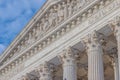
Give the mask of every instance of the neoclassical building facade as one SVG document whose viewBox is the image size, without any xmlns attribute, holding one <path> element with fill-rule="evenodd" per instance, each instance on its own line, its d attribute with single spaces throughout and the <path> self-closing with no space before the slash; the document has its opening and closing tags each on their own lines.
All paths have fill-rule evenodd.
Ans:
<svg viewBox="0 0 120 80">
<path fill-rule="evenodd" d="M 4 52 L 0 57 L 0 80 L 120 80 L 120 0 L 47 0 L 46 2 L 36 15 L 32 19 L 28 24 Z"/>
</svg>

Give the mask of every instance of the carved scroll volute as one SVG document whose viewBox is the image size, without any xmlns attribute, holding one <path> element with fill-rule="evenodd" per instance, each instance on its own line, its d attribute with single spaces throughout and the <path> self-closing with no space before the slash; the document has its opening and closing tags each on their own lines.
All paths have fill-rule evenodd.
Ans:
<svg viewBox="0 0 120 80">
<path fill-rule="evenodd" d="M 101 47 L 100 44 L 99 38 L 96 31 L 92 32 L 94 33 L 88 35 L 87 37 L 83 38 L 83 42 L 82 40 L 83 44 L 85 44 L 85 47 L 87 51 L 91 50 L 93 48 L 97 47 Z"/>
<path fill-rule="evenodd" d="M 63 54 L 58 55 L 58 57 L 60 61 L 63 65 L 66 64 L 64 65 L 71 63 L 69 64 L 76 63 L 76 59 L 77 59 L 75 54 L 74 53 L 72 49 L 72 47 L 70 47 L 68 48 L 61 53 Z"/>
<path fill-rule="evenodd" d="M 48 62 L 45 62 L 39 66 L 36 71 L 40 74 L 40 76 L 44 73 L 48 72 L 49 71 L 48 68 Z"/>
<path fill-rule="evenodd" d="M 51 75 L 52 76 L 51 72 L 50 65 L 49 63 L 45 61 L 45 62 L 38 67 L 37 71 L 39 74 L 40 80 L 50 80 L 52 79 Z M 50 79 L 48 79 L 48 78 L 49 78 Z"/>
</svg>

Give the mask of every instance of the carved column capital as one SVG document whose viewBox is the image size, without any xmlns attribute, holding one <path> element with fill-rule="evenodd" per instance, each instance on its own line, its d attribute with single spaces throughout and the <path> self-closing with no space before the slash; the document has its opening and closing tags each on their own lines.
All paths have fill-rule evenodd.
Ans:
<svg viewBox="0 0 120 80">
<path fill-rule="evenodd" d="M 60 60 L 64 63 L 62 64 L 63 66 L 63 80 L 77 80 L 77 72 L 76 71 L 77 69 L 76 64 L 77 66 L 76 61 L 76 57 L 72 49 L 72 47 L 67 48 L 66 50 L 64 50 L 63 54 L 59 55 Z"/>
<path fill-rule="evenodd" d="M 41 72 L 48 72 L 48 62 L 45 62 L 39 66 L 38 71 Z"/>
<path fill-rule="evenodd" d="M 99 37 L 96 31 L 92 32 L 94 33 L 88 35 L 87 37 L 83 39 L 83 43 L 84 42 L 87 49 L 88 59 L 88 80 L 104 80 L 103 62 L 102 55 L 103 53 L 101 45 L 99 39 Z M 92 75 L 91 73 L 92 71 Z"/>
<path fill-rule="evenodd" d="M 61 61 L 63 64 L 67 64 L 71 63 L 71 64 L 75 62 L 76 62 L 76 56 L 73 51 L 72 47 L 71 47 L 67 48 L 67 49 L 63 51 L 63 53 L 58 56 Z"/>
<path fill-rule="evenodd" d="M 40 76 L 40 80 L 51 80 L 52 78 L 50 68 L 48 62 L 45 62 L 39 66 L 38 71 Z"/>
<path fill-rule="evenodd" d="M 82 43 L 83 42 L 84 43 L 87 50 L 87 51 L 90 50 L 91 50 L 96 47 L 101 47 L 100 44 L 99 37 L 96 31 L 95 31 L 91 34 L 90 34 L 84 38 L 83 39 Z"/>
</svg>

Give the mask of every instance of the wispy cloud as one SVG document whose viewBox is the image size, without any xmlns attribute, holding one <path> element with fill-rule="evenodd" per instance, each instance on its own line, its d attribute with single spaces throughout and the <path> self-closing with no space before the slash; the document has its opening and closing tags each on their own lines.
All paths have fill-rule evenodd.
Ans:
<svg viewBox="0 0 120 80">
<path fill-rule="evenodd" d="M 38 10 L 43 4 L 46 0 L 1 0 L 0 3 L 0 53 L 2 53 L 7 46 L 11 43 L 16 36 L 21 31 L 31 18 Z"/>
</svg>

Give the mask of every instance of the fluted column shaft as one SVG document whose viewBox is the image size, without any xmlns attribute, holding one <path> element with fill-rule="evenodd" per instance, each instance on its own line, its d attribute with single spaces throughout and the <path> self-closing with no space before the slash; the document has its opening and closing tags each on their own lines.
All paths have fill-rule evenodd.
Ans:
<svg viewBox="0 0 120 80">
<path fill-rule="evenodd" d="M 102 52 L 99 48 L 99 47 L 96 49 L 92 49 L 94 50 L 89 51 L 88 56 L 88 80 L 104 80 L 104 76 L 102 75 L 104 75 L 103 70 L 103 66 L 102 53 L 101 55 Z"/>
<path fill-rule="evenodd" d="M 104 76 L 103 65 L 103 58 L 102 57 L 103 53 L 102 48 L 98 40 L 96 33 L 94 32 L 95 33 L 88 35 L 90 36 L 86 38 L 85 42 L 87 50 L 88 58 L 88 80 L 104 80 Z"/>
<path fill-rule="evenodd" d="M 115 57 L 114 60 L 113 64 L 114 72 L 114 78 L 115 80 L 119 80 L 119 69 L 118 58 Z"/>
<path fill-rule="evenodd" d="M 120 25 L 119 27 L 119 31 L 118 29 L 119 33 L 117 36 L 117 40 L 118 48 L 118 62 L 119 66 L 118 64 L 119 70 L 118 68 L 119 74 L 119 80 L 120 78 Z"/>
<path fill-rule="evenodd" d="M 63 80 L 77 80 L 77 74 L 76 69 L 77 71 L 76 66 L 76 62 L 75 57 L 70 47 L 66 52 L 65 50 L 65 53 L 61 55 L 61 59 L 63 63 L 62 65 L 63 67 Z"/>
<path fill-rule="evenodd" d="M 67 62 L 67 59 L 64 65 L 63 63 L 63 80 L 77 80 L 76 77 L 77 76 L 76 71 L 76 62 L 75 64 L 74 60 L 68 60 Z"/>
</svg>

